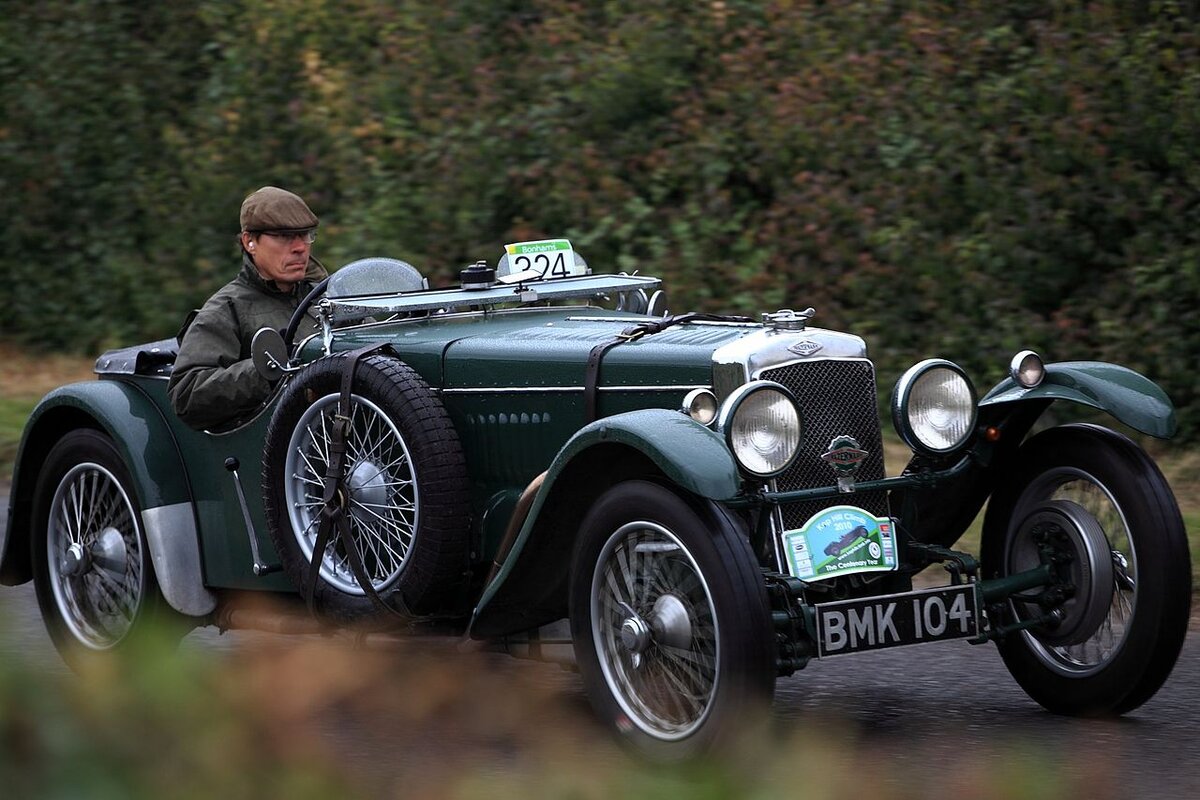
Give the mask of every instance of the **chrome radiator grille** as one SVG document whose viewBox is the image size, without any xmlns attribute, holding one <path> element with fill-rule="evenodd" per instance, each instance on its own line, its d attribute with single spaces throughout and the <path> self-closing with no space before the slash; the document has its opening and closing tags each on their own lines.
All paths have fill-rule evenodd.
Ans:
<svg viewBox="0 0 1200 800">
<path fill-rule="evenodd" d="M 875 480 L 885 477 L 884 461 L 873 365 L 867 360 L 849 360 L 817 359 L 764 370 L 759 377 L 786 385 L 795 395 L 804 419 L 805 433 L 800 452 L 792 466 L 775 480 L 777 489 L 784 491 L 836 485 L 837 473 L 821 457 L 835 438 L 845 435 L 852 436 L 868 454 L 854 478 L 859 481 Z M 787 504 L 782 507 L 785 530 L 798 529 L 817 512 L 829 506 L 845 504 L 858 506 L 878 516 L 887 516 L 887 494 L 882 491 L 842 494 L 834 499 Z"/>
</svg>

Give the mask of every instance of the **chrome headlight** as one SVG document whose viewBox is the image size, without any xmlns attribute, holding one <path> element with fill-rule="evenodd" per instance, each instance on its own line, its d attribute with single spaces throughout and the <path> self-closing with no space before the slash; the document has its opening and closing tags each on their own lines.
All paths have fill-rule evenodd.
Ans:
<svg viewBox="0 0 1200 800">
<path fill-rule="evenodd" d="M 705 388 L 697 388 L 688 392 L 683 401 L 681 410 L 696 422 L 706 426 L 710 425 L 717 416 L 718 406 L 715 394 L 710 390 Z"/>
<path fill-rule="evenodd" d="M 963 370 L 951 362 L 940 359 L 930 359 L 916 364 L 904 373 L 896 384 L 892 397 L 892 412 L 894 425 L 902 440 L 915 451 L 934 455 L 952 452 L 965 444 L 973 432 L 976 418 L 976 401 L 974 389 Z"/>
<path fill-rule="evenodd" d="M 1025 350 L 1016 354 L 1010 363 L 1010 375 L 1022 388 L 1034 388 L 1041 383 L 1045 375 L 1045 367 L 1041 358 L 1035 351 Z"/>
<path fill-rule="evenodd" d="M 739 386 L 722 405 L 718 418 L 718 429 L 724 436 L 739 466 L 745 471 L 758 477 L 772 477 L 787 468 L 797 453 L 802 437 L 801 417 L 795 399 L 783 385 L 769 381 L 756 381 Z"/>
</svg>

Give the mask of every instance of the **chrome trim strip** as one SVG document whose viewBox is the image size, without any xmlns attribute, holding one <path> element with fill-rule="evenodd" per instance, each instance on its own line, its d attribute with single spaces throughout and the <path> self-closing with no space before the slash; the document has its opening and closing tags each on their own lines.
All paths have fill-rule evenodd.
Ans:
<svg viewBox="0 0 1200 800">
<path fill-rule="evenodd" d="M 445 388 L 438 390 L 441 394 L 534 394 L 583 392 L 585 387 L 579 386 L 549 387 L 528 387 L 511 386 L 507 387 Z M 705 385 L 654 385 L 634 386 L 636 385 L 598 387 L 599 392 L 644 392 L 648 391 L 663 392 L 685 392 L 697 389 L 710 389 Z"/>
<path fill-rule="evenodd" d="M 216 606 L 216 598 L 204 585 L 202 561 L 192 504 L 186 502 L 142 510 L 143 526 L 156 578 L 163 596 L 174 609 L 187 616 L 202 617 L 212 612 Z"/>
<path fill-rule="evenodd" d="M 443 311 L 435 309 L 426 314 L 416 316 L 396 316 L 385 319 L 340 326 L 333 330 L 335 340 L 339 333 L 365 330 L 375 327 L 415 324 L 472 318 L 485 318 L 498 315 L 535 314 L 544 314 L 548 311 L 561 311 L 573 309 L 585 310 L 593 306 L 583 304 L 574 304 L 554 307 L 538 306 L 526 306 L 506 308 L 489 308 L 476 311 Z M 403 312 L 395 312 L 399 315 Z"/>
<path fill-rule="evenodd" d="M 656 321 L 662 318 L 644 314 L 638 315 L 632 314 L 628 316 L 616 317 L 592 316 L 575 316 L 567 317 L 565 321 L 580 322 L 597 322 L 626 323 L 635 322 L 639 320 Z M 705 327 L 724 327 L 761 328 L 760 322 L 723 321 L 719 320 L 692 320 L 687 323 L 688 326 Z"/>
</svg>

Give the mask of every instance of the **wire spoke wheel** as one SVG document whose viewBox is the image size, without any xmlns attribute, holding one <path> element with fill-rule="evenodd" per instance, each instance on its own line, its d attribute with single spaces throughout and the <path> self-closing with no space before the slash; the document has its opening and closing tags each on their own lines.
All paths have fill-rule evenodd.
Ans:
<svg viewBox="0 0 1200 800">
<path fill-rule="evenodd" d="M 347 516 L 353 544 L 375 591 L 386 589 L 396 581 L 416 540 L 418 528 L 419 490 L 410 452 L 399 429 L 376 403 L 358 395 L 352 395 L 350 420 L 345 440 L 342 505 Z M 296 540 L 306 560 L 312 558 L 324 503 L 324 485 L 330 457 L 334 419 L 338 412 L 339 396 L 331 393 L 317 400 L 305 412 L 292 433 L 285 470 L 286 502 Z M 321 559 L 320 576 L 343 593 L 364 596 L 365 592 L 353 573 L 343 540 L 332 537 Z"/>
<path fill-rule="evenodd" d="M 669 530 L 652 522 L 640 521 L 621 526 L 606 542 L 597 561 L 593 582 L 594 641 L 604 675 L 613 693 L 632 721 L 654 736 L 668 740 L 690 736 L 704 721 L 711 706 L 719 678 L 718 655 L 721 640 L 709 589 L 691 554 Z"/>
<path fill-rule="evenodd" d="M 388 621 L 394 616 L 376 604 L 380 601 L 402 615 L 462 615 L 468 602 L 470 504 L 465 461 L 457 433 L 438 395 L 411 367 L 386 354 L 366 354 L 358 358 L 353 377 L 341 468 L 333 501 L 348 528 L 348 538 L 333 530 L 324 552 L 319 554 L 316 580 L 311 582 L 314 610 L 341 623 Z M 348 353 L 340 353 L 312 361 L 284 387 L 266 432 L 262 485 L 267 528 L 286 574 L 304 592 L 310 584 L 314 550 L 325 507 L 326 482 Z M 355 555 L 366 573 L 362 585 L 350 566 Z M 367 585 L 378 598 L 368 597 Z"/>
<path fill-rule="evenodd" d="M 763 719 L 774 688 L 776 660 L 764 582 L 743 527 L 709 505 L 662 485 L 631 479 L 611 487 L 594 502 L 583 519 L 571 571 L 569 606 L 570 625 L 580 669 L 592 706 L 624 744 L 656 760 L 677 761 L 718 751 L 752 730 Z"/>
<path fill-rule="evenodd" d="M 46 543 L 50 583 L 61 616 L 71 633 L 85 646 L 99 650 L 111 648 L 128 634 L 139 611 L 144 593 L 143 553 L 133 507 L 124 489 L 114 475 L 101 464 L 88 462 L 75 465 L 60 480 L 53 496 Z"/>
<path fill-rule="evenodd" d="M 77 669 L 102 658 L 151 632 L 158 636 L 171 633 L 168 627 L 183 620 L 172 614 L 159 590 L 147 544 L 135 484 L 112 440 L 106 434 L 92 429 L 77 429 L 68 432 L 48 451 L 33 492 L 32 565 L 38 603 L 49 637 L 66 663 Z"/>
</svg>

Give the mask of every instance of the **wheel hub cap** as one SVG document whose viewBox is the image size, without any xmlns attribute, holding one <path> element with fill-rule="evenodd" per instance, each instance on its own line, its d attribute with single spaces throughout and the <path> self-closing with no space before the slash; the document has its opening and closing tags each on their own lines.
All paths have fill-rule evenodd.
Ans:
<svg viewBox="0 0 1200 800">
<path fill-rule="evenodd" d="M 124 539 L 121 533 L 114 528 L 110 527 L 101 532 L 91 550 L 90 561 L 99 567 L 118 577 L 125 574 L 128 563 L 128 555 Z"/>
<path fill-rule="evenodd" d="M 1038 630 L 1040 640 L 1051 646 L 1064 646 L 1081 643 L 1091 637 L 1103 622 L 1112 602 L 1114 586 L 1114 558 L 1102 528 L 1088 512 L 1076 503 L 1063 499 L 1043 502 L 1023 520 L 1017 532 L 1011 564 L 1028 568 L 1035 567 L 1047 553 L 1053 553 L 1053 562 L 1060 579 L 1072 588 L 1073 594 L 1051 613 L 1052 626 Z M 1032 604 L 1026 604 L 1026 614 L 1038 613 Z"/>
<path fill-rule="evenodd" d="M 691 644 L 693 633 L 687 607 L 681 599 L 673 594 L 664 594 L 656 601 L 650 624 L 655 641 L 661 644 L 686 650 Z"/>
<path fill-rule="evenodd" d="M 369 505 L 380 506 L 386 505 L 388 501 L 387 478 L 382 467 L 369 459 L 357 463 L 351 470 L 348 476 L 347 481 L 353 500 Z"/>
</svg>

